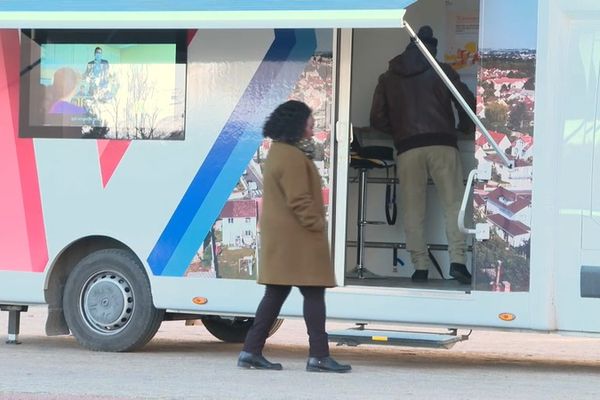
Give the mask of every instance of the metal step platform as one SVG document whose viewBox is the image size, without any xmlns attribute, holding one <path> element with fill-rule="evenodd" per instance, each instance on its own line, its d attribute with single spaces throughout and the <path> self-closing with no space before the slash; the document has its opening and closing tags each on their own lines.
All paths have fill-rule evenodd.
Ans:
<svg viewBox="0 0 600 400">
<path fill-rule="evenodd" d="M 398 330 L 364 329 L 364 324 L 356 324 L 360 327 L 328 332 L 330 342 L 336 342 L 338 346 L 345 345 L 354 347 L 363 344 L 389 345 L 410 347 L 429 348 L 449 349 L 459 342 L 468 340 L 471 332 L 465 335 L 459 335 L 457 329 L 449 329 L 449 333 L 429 332 L 403 331 Z"/>
</svg>

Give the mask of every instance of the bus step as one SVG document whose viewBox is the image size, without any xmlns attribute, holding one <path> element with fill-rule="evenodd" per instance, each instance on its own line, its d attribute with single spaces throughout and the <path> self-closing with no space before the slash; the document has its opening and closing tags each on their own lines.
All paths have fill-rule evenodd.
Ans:
<svg viewBox="0 0 600 400">
<path fill-rule="evenodd" d="M 0 311 L 6 311 L 9 313 L 8 328 L 8 339 L 5 344 L 21 344 L 18 338 L 20 327 L 20 313 L 28 311 L 28 306 L 20 305 L 0 305 Z"/>
<path fill-rule="evenodd" d="M 362 328 L 352 328 L 350 329 L 332 331 L 328 333 L 330 342 L 337 342 L 337 345 L 357 346 L 361 344 L 371 344 L 401 346 L 409 347 L 432 348 L 440 348 L 449 349 L 459 342 L 468 340 L 469 335 L 458 335 L 456 329 L 450 329 L 448 333 L 423 332 L 407 331 L 366 329 Z"/>
</svg>

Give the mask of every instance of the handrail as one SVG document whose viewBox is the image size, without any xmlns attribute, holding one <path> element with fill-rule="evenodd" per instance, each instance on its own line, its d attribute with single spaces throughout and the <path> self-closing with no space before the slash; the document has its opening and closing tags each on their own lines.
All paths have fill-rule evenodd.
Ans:
<svg viewBox="0 0 600 400">
<path fill-rule="evenodd" d="M 467 181 L 467 186 L 466 186 L 461 205 L 458 216 L 458 226 L 460 231 L 466 234 L 476 234 L 476 229 L 466 228 L 464 222 L 466 210 L 467 203 L 471 190 L 473 182 L 476 179 L 478 172 L 475 168 L 469 174 Z"/>
<path fill-rule="evenodd" d="M 415 33 L 409 24 L 404 19 L 404 25 L 417 47 L 425 57 L 465 111 L 470 118 L 477 126 L 486 138 L 488 142 L 494 149 L 497 154 L 508 168 L 513 168 L 514 164 L 504 153 L 493 139 L 487 129 L 469 106 L 458 90 L 444 72 L 436 60 Z"/>
</svg>

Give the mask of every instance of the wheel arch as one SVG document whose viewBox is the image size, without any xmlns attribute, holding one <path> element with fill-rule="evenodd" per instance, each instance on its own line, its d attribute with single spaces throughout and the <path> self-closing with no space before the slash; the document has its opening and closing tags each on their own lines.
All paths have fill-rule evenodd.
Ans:
<svg viewBox="0 0 600 400">
<path fill-rule="evenodd" d="M 64 288 L 68 277 L 77 263 L 89 254 L 99 250 L 114 248 L 127 251 L 143 266 L 149 278 L 147 267 L 132 249 L 124 243 L 112 237 L 99 235 L 91 235 L 79 239 L 68 244 L 58 255 L 48 269 L 44 292 L 45 300 L 48 305 L 48 315 L 45 328 L 47 336 L 66 335 L 70 333 L 65 319 L 62 305 Z"/>
</svg>

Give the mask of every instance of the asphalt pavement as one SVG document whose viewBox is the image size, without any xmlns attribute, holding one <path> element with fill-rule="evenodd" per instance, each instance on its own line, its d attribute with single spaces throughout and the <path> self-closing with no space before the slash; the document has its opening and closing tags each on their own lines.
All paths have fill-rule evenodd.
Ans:
<svg viewBox="0 0 600 400">
<path fill-rule="evenodd" d="M 44 336 L 45 307 L 34 307 L 22 316 L 21 337 L 22 344 L 17 346 L 0 343 L 0 400 L 35 400 L 230 399 L 457 399 L 600 399 L 600 339 L 526 333 L 474 331 L 468 341 L 456 344 L 451 350 L 433 350 L 380 346 L 338 347 L 332 344 L 331 353 L 338 361 L 352 363 L 353 371 L 348 374 L 309 373 L 304 370 L 308 348 L 303 320 L 287 320 L 280 329 L 268 342 L 265 354 L 270 360 L 283 363 L 284 371 L 259 371 L 236 368 L 236 359 L 242 345 L 223 343 L 212 337 L 202 325 L 187 326 L 181 321 L 164 322 L 155 339 L 140 351 L 131 353 L 112 353 L 92 352 L 81 348 L 72 336 L 48 337 Z M 0 314 L 0 338 L 6 339 L 7 314 Z M 328 329 L 352 327 L 344 323 L 328 323 Z"/>
</svg>

